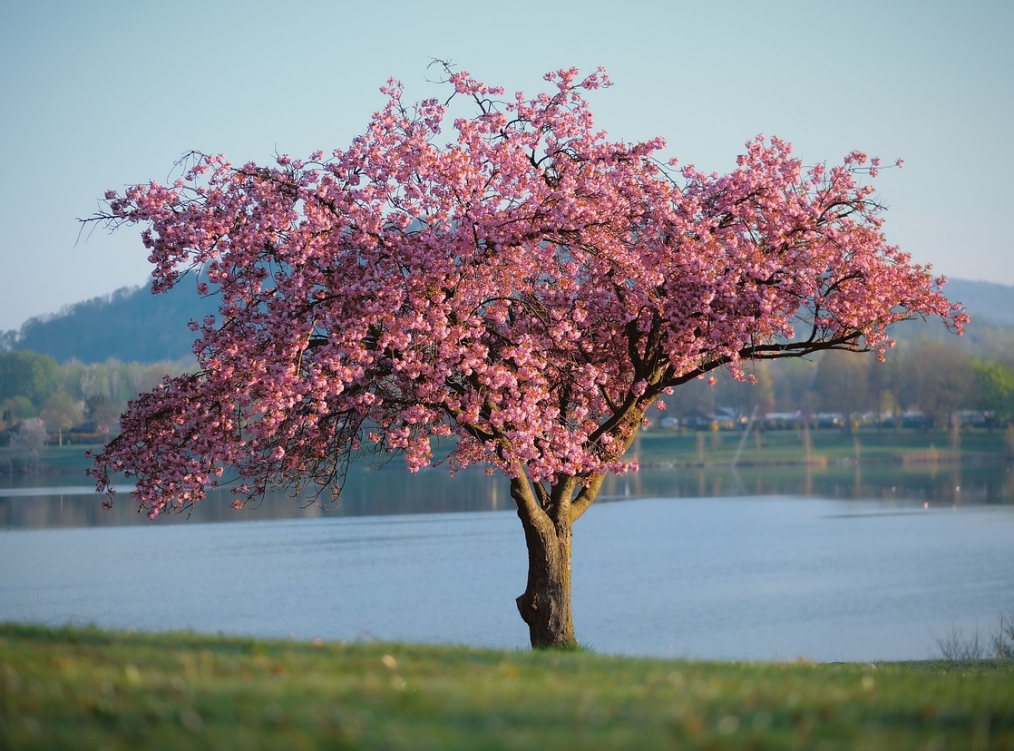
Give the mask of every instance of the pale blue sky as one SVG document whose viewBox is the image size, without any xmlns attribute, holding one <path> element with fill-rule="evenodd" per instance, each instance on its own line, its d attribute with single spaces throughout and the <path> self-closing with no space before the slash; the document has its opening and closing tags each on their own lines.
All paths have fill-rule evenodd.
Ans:
<svg viewBox="0 0 1014 751">
<path fill-rule="evenodd" d="M 105 189 L 167 176 L 176 158 L 190 149 L 224 153 L 233 160 L 269 160 L 276 151 L 296 156 L 346 145 L 383 101 L 377 90 L 390 75 L 404 80 L 411 101 L 437 93 L 425 79 L 430 58 L 449 59 L 482 80 L 534 93 L 545 71 L 562 67 L 606 67 L 616 85 L 592 96 L 600 127 L 624 141 L 664 135 L 671 154 L 709 170 L 730 170 L 744 142 L 760 132 L 790 140 L 805 162 L 835 161 L 855 147 L 890 161 L 903 156 L 906 168 L 884 172 L 875 183 L 888 206 L 887 235 L 921 261 L 950 276 L 1014 284 L 1012 244 L 1004 223 L 1014 210 L 1010 138 L 1014 133 L 1014 3 L 1009 0 L 856 0 L 852 2 L 712 0 L 658 2 L 575 0 L 381 2 L 132 0 L 10 1 L 0 4 L 0 140 L 6 155 L 0 186 L 0 330 L 16 328 L 27 318 L 146 279 L 146 254 L 134 229 L 109 236 L 99 229 L 79 243 L 76 218 L 92 213 Z"/>
</svg>

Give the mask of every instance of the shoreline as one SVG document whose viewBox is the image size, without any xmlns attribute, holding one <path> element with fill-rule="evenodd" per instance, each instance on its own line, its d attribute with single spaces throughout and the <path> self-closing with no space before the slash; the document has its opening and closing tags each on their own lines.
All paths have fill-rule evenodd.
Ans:
<svg viewBox="0 0 1014 751">
<path fill-rule="evenodd" d="M 958 432 L 941 430 L 864 428 L 847 433 L 837 429 L 802 431 L 795 430 L 727 431 L 684 433 L 660 430 L 643 431 L 637 438 L 625 458 L 636 458 L 643 468 L 666 469 L 714 469 L 731 466 L 745 468 L 883 466 L 925 466 L 965 464 L 989 464 L 1014 462 L 1014 428 L 990 430 L 978 428 Z M 61 446 L 47 445 L 38 465 L 27 471 L 45 476 L 83 473 L 92 464 L 84 452 L 98 453 L 103 444 L 68 444 Z M 5 448 L 0 454 L 0 477 L 27 474 L 25 465 L 17 466 L 10 461 Z"/>
</svg>

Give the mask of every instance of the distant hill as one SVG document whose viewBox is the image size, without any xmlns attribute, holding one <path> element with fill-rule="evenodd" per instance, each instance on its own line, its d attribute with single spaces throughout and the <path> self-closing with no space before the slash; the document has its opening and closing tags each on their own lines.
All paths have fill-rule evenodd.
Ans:
<svg viewBox="0 0 1014 751">
<path fill-rule="evenodd" d="M 0 349 L 23 349 L 51 355 L 60 363 L 75 359 L 85 362 L 103 362 L 111 358 L 126 362 L 134 361 L 147 363 L 190 357 L 195 336 L 187 327 L 187 323 L 215 312 L 217 298 L 202 298 L 197 295 L 192 284 L 183 283 L 166 294 L 152 295 L 147 287 L 124 288 L 105 296 L 72 305 L 53 315 L 31 319 L 17 332 L 0 332 Z M 945 289 L 948 298 L 964 303 L 973 320 L 968 343 L 979 338 L 976 332 L 995 338 L 989 331 L 995 327 L 1014 326 L 1014 287 L 992 283 L 951 279 Z M 908 324 L 894 332 L 907 340 L 924 336 L 946 336 L 946 331 L 937 321 L 926 325 Z"/>
<path fill-rule="evenodd" d="M 50 355 L 60 363 L 75 359 L 87 363 L 116 359 L 125 362 L 151 363 L 166 360 L 184 359 L 192 355 L 192 346 L 196 336 L 186 325 L 191 319 L 199 320 L 216 310 L 216 298 L 199 298 L 192 284 L 184 283 L 164 294 L 152 295 L 149 287 L 123 288 L 107 295 L 71 305 L 56 314 L 31 319 L 24 324 L 18 333 L 8 332 L 0 338 L 0 344 L 6 343 L 8 348 L 33 351 Z"/>
<path fill-rule="evenodd" d="M 973 319 L 1004 326 L 1014 326 L 1014 287 L 995 283 L 954 279 L 949 279 L 944 291 L 949 299 L 962 302 Z"/>
</svg>

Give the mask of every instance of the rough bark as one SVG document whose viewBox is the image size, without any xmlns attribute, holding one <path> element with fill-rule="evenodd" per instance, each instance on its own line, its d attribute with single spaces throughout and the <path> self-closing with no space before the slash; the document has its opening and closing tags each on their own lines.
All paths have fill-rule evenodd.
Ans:
<svg viewBox="0 0 1014 751">
<path fill-rule="evenodd" d="M 531 645 L 535 648 L 567 648 L 576 646 L 577 642 L 574 632 L 571 604 L 571 530 L 568 522 L 565 529 L 557 531 L 551 524 L 547 532 L 523 521 L 529 560 L 528 578 L 526 590 L 516 601 L 521 617 L 529 627 Z"/>
<path fill-rule="evenodd" d="M 552 494 L 541 492 L 539 498 L 531 485 L 523 477 L 512 482 L 512 493 L 518 505 L 518 514 L 524 530 L 528 552 L 529 567 L 526 590 L 516 600 L 520 615 L 529 628 L 532 648 L 571 648 L 577 645 L 573 623 L 571 603 L 571 579 L 572 521 L 569 509 L 573 481 L 554 487 Z"/>
</svg>

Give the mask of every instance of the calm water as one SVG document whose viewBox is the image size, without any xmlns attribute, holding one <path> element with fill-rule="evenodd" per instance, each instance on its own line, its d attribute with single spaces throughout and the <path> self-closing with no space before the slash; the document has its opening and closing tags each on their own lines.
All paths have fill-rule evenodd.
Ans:
<svg viewBox="0 0 1014 751">
<path fill-rule="evenodd" d="M 238 516 L 215 501 L 187 520 L 142 524 L 125 497 L 111 514 L 98 511 L 95 500 L 78 489 L 0 489 L 0 620 L 85 624 L 159 631 L 186 628 L 204 632 L 342 640 L 383 639 L 523 648 L 528 637 L 512 600 L 524 589 L 526 560 L 523 537 L 504 488 L 480 473 L 453 486 L 425 472 L 404 488 L 395 483 L 352 491 L 340 507 L 328 512 L 276 498 Z M 873 498 L 784 495 L 693 497 L 671 475 L 645 473 L 611 485 L 608 496 L 629 499 L 596 504 L 575 526 L 574 603 L 578 639 L 602 653 L 708 658 L 852 660 L 921 659 L 937 654 L 935 640 L 955 627 L 987 633 L 996 626 L 999 611 L 1014 612 L 1014 509 L 1003 473 L 985 492 L 966 474 L 958 486 L 951 475 L 916 492 L 901 484 L 863 491 L 865 481 L 838 483 Z M 406 497 L 431 497 L 440 512 L 420 515 L 399 514 Z M 722 481 L 749 492 L 751 477 Z M 662 485 L 667 497 L 634 497 Z M 247 519 L 239 523 L 210 523 L 215 518 Z"/>
</svg>

